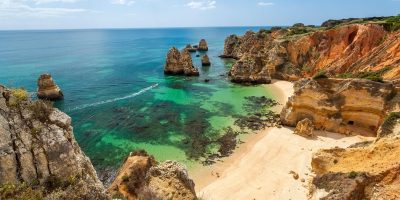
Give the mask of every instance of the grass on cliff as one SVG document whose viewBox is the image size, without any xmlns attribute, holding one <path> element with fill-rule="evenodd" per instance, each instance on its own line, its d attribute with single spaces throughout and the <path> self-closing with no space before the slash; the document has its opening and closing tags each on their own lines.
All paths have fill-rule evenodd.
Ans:
<svg viewBox="0 0 400 200">
<path fill-rule="evenodd" d="M 393 112 L 388 115 L 390 116 L 387 116 L 381 127 L 381 130 L 380 137 L 383 137 L 389 135 L 393 133 L 393 130 L 396 124 L 399 122 L 400 118 L 400 112 Z"/>
<path fill-rule="evenodd" d="M 54 109 L 53 107 L 53 103 L 49 101 L 39 100 L 38 100 L 29 105 L 29 108 L 32 112 L 33 117 L 38 120 L 44 123 L 49 121 L 49 117 L 51 113 L 52 113 Z"/>
<path fill-rule="evenodd" d="M 10 90 L 11 94 L 11 96 L 8 103 L 10 107 L 19 107 L 22 103 L 23 102 L 27 101 L 29 96 L 27 91 L 23 88 L 15 88 Z"/>
<path fill-rule="evenodd" d="M 390 17 L 385 20 L 384 25 L 385 29 L 389 31 L 393 31 L 392 32 L 400 30 L 400 15 L 396 16 Z"/>
<path fill-rule="evenodd" d="M 377 82 L 384 82 L 383 78 L 382 77 L 386 72 L 392 69 L 392 67 L 388 66 L 376 71 L 370 71 L 355 73 L 345 73 L 337 75 L 337 78 L 356 78 L 365 79 Z"/>
</svg>

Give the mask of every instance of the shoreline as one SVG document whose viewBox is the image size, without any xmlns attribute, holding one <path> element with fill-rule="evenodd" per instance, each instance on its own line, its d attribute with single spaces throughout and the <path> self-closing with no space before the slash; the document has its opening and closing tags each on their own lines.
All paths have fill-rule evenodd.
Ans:
<svg viewBox="0 0 400 200">
<path fill-rule="evenodd" d="M 243 144 L 238 145 L 233 154 L 227 157 L 221 159 L 216 163 L 210 166 L 201 166 L 196 169 L 191 171 L 191 176 L 196 184 L 196 191 L 200 192 L 200 190 L 218 179 L 217 174 L 222 174 L 233 163 L 239 160 L 245 156 L 258 141 L 264 137 L 263 132 L 270 129 L 263 130 L 253 133 L 242 139 Z M 271 84 L 267 84 L 263 85 L 267 90 L 275 95 L 275 100 L 281 104 L 274 107 L 272 110 L 279 113 L 293 92 L 293 85 L 291 82 L 278 80 L 273 80 Z"/>
<path fill-rule="evenodd" d="M 315 131 L 316 139 L 309 139 L 293 134 L 293 128 L 284 127 L 282 128 L 268 128 L 250 135 L 243 140 L 244 143 L 237 148 L 231 156 L 222 159 L 214 165 L 201 167 L 190 175 L 196 184 L 196 191 L 199 197 L 206 200 L 233 199 L 307 199 L 309 182 L 312 177 L 311 166 L 312 154 L 320 149 L 337 147 L 346 147 L 355 143 L 375 139 L 361 136 L 357 136 L 347 137 L 339 134 L 320 131 Z M 274 80 L 271 84 L 264 86 L 276 96 L 276 100 L 282 104 L 272 110 L 281 112 L 280 111 L 294 91 L 292 82 Z M 299 175 L 299 179 L 294 179 L 290 172 L 293 171 Z"/>
</svg>

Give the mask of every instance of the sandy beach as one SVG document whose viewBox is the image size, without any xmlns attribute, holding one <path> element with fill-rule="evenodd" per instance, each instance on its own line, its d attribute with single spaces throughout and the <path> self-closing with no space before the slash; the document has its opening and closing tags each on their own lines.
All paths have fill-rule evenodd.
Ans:
<svg viewBox="0 0 400 200">
<path fill-rule="evenodd" d="M 339 134 L 318 131 L 316 139 L 309 139 L 293 134 L 293 128 L 283 127 L 285 128 L 270 128 L 248 137 L 230 157 L 226 158 L 214 165 L 205 168 L 192 175 L 196 185 L 196 190 L 200 198 L 207 200 L 216 200 L 227 199 L 231 200 L 256 199 L 307 199 L 308 189 L 308 183 L 312 177 L 311 166 L 311 162 L 312 154 L 320 149 L 336 147 L 346 147 L 352 144 L 363 141 L 374 139 L 360 136 L 346 137 Z M 276 95 L 278 100 L 282 105 L 275 109 L 280 110 L 293 93 L 293 84 L 286 81 L 275 81 L 270 85 L 264 86 Z M 299 177 L 296 181 L 290 171 L 297 173 Z"/>
</svg>

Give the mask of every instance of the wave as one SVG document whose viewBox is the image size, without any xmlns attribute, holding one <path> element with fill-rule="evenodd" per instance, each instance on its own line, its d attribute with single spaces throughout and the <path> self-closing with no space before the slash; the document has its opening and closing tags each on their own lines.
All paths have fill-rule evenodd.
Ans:
<svg viewBox="0 0 400 200">
<path fill-rule="evenodd" d="M 159 84 L 157 84 L 157 83 L 145 88 L 135 93 L 133 93 L 127 96 L 111 99 L 98 102 L 89 104 L 85 104 L 71 109 L 68 110 L 70 111 L 74 111 L 84 109 L 89 107 L 93 107 L 97 106 L 114 102 L 131 98 L 135 97 L 158 86 Z"/>
</svg>

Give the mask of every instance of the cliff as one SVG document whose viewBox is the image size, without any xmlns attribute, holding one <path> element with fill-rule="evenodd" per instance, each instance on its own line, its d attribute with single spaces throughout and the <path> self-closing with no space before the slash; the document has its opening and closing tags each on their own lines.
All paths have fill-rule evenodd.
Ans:
<svg viewBox="0 0 400 200">
<path fill-rule="evenodd" d="M 281 120 L 284 125 L 295 127 L 299 121 L 307 118 L 311 120 L 316 129 L 325 130 L 348 135 L 352 134 L 369 135 L 376 135 L 378 129 L 384 121 L 388 111 L 392 107 L 391 100 L 395 98 L 397 93 L 395 85 L 391 82 L 383 83 L 359 79 L 324 79 L 315 80 L 311 79 L 305 79 L 296 82 L 294 86 L 295 92 L 293 96 L 289 98 L 289 100 L 281 112 Z"/>
<path fill-rule="evenodd" d="M 53 108 L 49 102 L 41 101 L 31 102 L 26 91 L 19 89 L 9 90 L 0 85 L 0 188 L 1 199 L 30 199 L 34 196 L 49 199 L 109 199 L 105 192 L 102 183 L 98 180 L 96 172 L 90 161 L 81 150 L 74 138 L 73 129 L 71 125 L 71 118 L 57 109 Z"/>
<path fill-rule="evenodd" d="M 400 31 L 396 31 L 387 27 L 387 20 L 390 18 L 370 18 L 363 21 L 355 21 L 355 19 L 343 22 L 330 22 L 331 26 L 327 21 L 326 27 L 295 26 L 284 29 L 261 30 L 257 33 L 250 31 L 243 36 L 230 35 L 225 41 L 224 54 L 220 57 L 227 58 L 233 58 L 237 60 L 229 73 L 232 81 L 237 82 L 264 83 L 269 83 L 270 78 L 289 80 L 297 80 L 304 77 L 311 77 L 315 75 L 319 72 L 324 71 L 329 75 L 334 76 L 341 74 L 346 75 L 350 75 L 362 72 L 380 72 L 380 75 L 386 79 L 395 79 L 400 77 L 400 58 L 399 54 L 400 46 Z M 382 21 L 370 21 L 372 20 L 384 20 Z"/>
<path fill-rule="evenodd" d="M 191 55 L 188 49 L 184 49 L 181 54 L 177 48 L 173 47 L 168 52 L 166 62 L 164 69 L 164 74 L 178 75 L 195 76 L 199 76 L 199 72 L 197 68 L 194 67 Z"/>
</svg>

